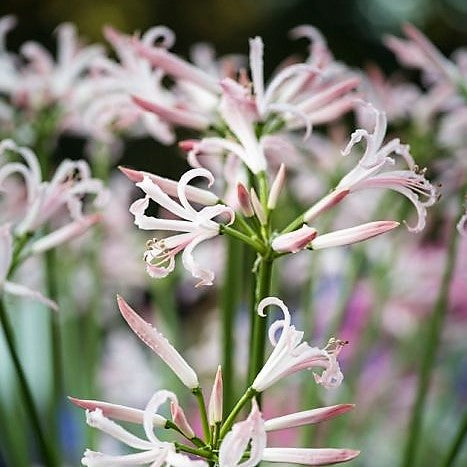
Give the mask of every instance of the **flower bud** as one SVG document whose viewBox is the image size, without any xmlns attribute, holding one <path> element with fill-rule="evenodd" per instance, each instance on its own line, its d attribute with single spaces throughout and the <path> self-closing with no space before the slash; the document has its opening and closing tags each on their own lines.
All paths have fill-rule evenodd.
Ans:
<svg viewBox="0 0 467 467">
<path fill-rule="evenodd" d="M 315 239 L 318 233 L 317 230 L 306 225 L 304 225 L 299 229 L 279 236 L 275 238 L 272 242 L 272 248 L 276 251 L 280 253 L 295 253 L 305 248 L 309 245 L 311 241 Z"/>
<path fill-rule="evenodd" d="M 377 221 L 364 224 L 354 227 L 340 230 L 319 236 L 311 242 L 311 249 L 317 249 L 347 245 L 363 241 L 386 232 L 395 228 L 400 225 L 398 222 L 392 221 Z"/>
<path fill-rule="evenodd" d="M 263 208 L 254 188 L 251 188 L 250 193 L 251 201 L 253 208 L 254 212 L 262 225 L 266 225 L 267 223 L 267 218 L 266 213 L 265 213 Z"/>
<path fill-rule="evenodd" d="M 251 203 L 250 196 L 247 189 L 240 181 L 237 185 L 237 196 L 240 208 L 242 213 L 247 217 L 252 217 L 254 214 L 253 208 Z"/>
<path fill-rule="evenodd" d="M 223 412 L 223 383 L 221 366 L 219 364 L 215 379 L 209 402 L 208 409 L 208 414 L 209 424 L 212 426 L 218 423 L 222 422 Z"/>
<path fill-rule="evenodd" d="M 267 205 L 268 209 L 275 209 L 276 205 L 277 205 L 277 201 L 282 190 L 285 182 L 285 178 L 286 174 L 285 166 L 282 162 L 271 187 L 268 199 Z"/>
<path fill-rule="evenodd" d="M 177 425 L 186 436 L 191 439 L 195 437 L 195 434 L 189 423 L 183 410 L 179 404 L 175 401 L 171 401 L 170 406 L 171 414 L 173 422 Z"/>
</svg>

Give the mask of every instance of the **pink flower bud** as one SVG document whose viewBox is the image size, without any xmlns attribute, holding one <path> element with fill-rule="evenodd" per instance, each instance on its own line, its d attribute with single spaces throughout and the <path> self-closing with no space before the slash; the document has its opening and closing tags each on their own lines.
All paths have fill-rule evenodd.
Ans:
<svg viewBox="0 0 467 467">
<path fill-rule="evenodd" d="M 377 221 L 360 225 L 352 228 L 344 229 L 318 236 L 311 244 L 311 249 L 319 249 L 337 246 L 347 245 L 363 241 L 386 232 L 395 228 L 400 225 L 398 222 L 392 221 Z"/>
<path fill-rule="evenodd" d="M 212 426 L 222 421 L 223 413 L 223 383 L 221 366 L 219 364 L 215 379 L 209 402 L 208 409 L 208 414 L 209 424 Z"/>
<path fill-rule="evenodd" d="M 267 205 L 268 209 L 273 209 L 277 206 L 277 201 L 282 190 L 285 182 L 285 178 L 286 174 L 285 165 L 282 163 L 277 173 L 272 185 L 269 195 Z"/>
<path fill-rule="evenodd" d="M 192 150 L 199 141 L 195 140 L 183 140 L 178 143 L 178 145 L 182 151 L 188 152 Z"/>
<path fill-rule="evenodd" d="M 272 242 L 272 248 L 276 251 L 280 253 L 286 253 L 288 252 L 295 253 L 305 248 L 309 245 L 311 241 L 315 239 L 317 235 L 317 230 L 306 225 L 304 225 L 299 229 L 279 236 L 275 238 Z"/>
<path fill-rule="evenodd" d="M 267 218 L 266 213 L 265 213 L 263 208 L 254 188 L 250 188 L 250 197 L 254 212 L 262 225 L 266 225 L 267 223 Z"/>
<path fill-rule="evenodd" d="M 251 203 L 250 196 L 247 189 L 240 181 L 237 185 L 237 196 L 240 208 L 243 214 L 247 217 L 252 217 L 254 214 L 253 208 Z"/>
<path fill-rule="evenodd" d="M 191 439 L 195 437 L 195 434 L 189 423 L 183 410 L 179 404 L 175 401 L 171 401 L 170 406 L 171 414 L 173 422 L 177 425 L 186 436 Z"/>
</svg>

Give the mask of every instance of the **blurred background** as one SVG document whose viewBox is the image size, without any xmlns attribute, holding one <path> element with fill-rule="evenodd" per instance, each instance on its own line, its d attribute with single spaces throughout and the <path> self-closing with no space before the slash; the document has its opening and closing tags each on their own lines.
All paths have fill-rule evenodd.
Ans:
<svg viewBox="0 0 467 467">
<path fill-rule="evenodd" d="M 284 264 L 283 294 L 298 310 L 299 294 L 332 295 L 329 302 L 321 300 L 318 308 L 334 308 L 345 317 L 341 330 L 355 340 L 364 334 L 365 354 L 343 356 L 343 369 L 349 371 L 348 385 L 332 397 L 313 393 L 304 396 L 303 382 L 297 378 L 287 390 L 291 396 L 284 401 L 283 386 L 279 385 L 266 407 L 273 415 L 297 409 L 295 401 L 309 399 L 314 405 L 353 401 L 363 407 L 346 421 L 334 421 L 323 429 L 296 431 L 288 439 L 292 446 L 298 437 L 306 446 L 337 445 L 361 449 L 365 453 L 351 465 L 392 467 L 399 462 L 406 432 L 406 423 L 413 400 L 419 354 L 418 326 L 432 309 L 446 245 L 439 241 L 444 221 L 434 215 L 428 230 L 411 242 L 416 245 L 412 251 L 406 230 L 391 244 L 380 243 L 373 250 L 323 256 L 321 262 L 326 279 L 316 284 L 295 280 L 296 272 L 310 267 L 293 262 L 289 275 Z M 467 0 L 171 0 L 79 0 L 1 0 L 0 15 L 15 14 L 19 23 L 8 35 L 8 49 L 16 51 L 25 41 L 34 40 L 55 51 L 54 29 L 62 22 L 73 22 L 88 43 L 105 43 L 101 28 L 107 24 L 130 34 L 157 25 L 166 25 L 174 31 L 177 39 L 173 51 L 188 58 L 193 42 L 211 43 L 219 55 L 234 53 L 248 54 L 248 37 L 262 36 L 265 44 L 265 72 L 268 77 L 282 60 L 294 53 L 304 55 L 306 41 L 289 41 L 288 31 L 299 24 L 311 24 L 321 30 L 335 57 L 352 67 L 364 68 L 374 62 L 388 74 L 401 69 L 393 55 L 381 42 L 385 33 L 400 35 L 403 22 L 412 22 L 421 29 L 446 56 L 467 43 Z M 199 330 L 200 312 L 206 317 L 216 307 L 216 290 L 201 292 L 179 277 L 156 283 L 145 278 L 139 262 L 144 239 L 138 236 L 129 263 L 137 256 L 138 274 L 129 268 L 118 276 L 114 263 L 107 272 L 101 318 L 107 339 L 100 352 L 102 365 L 99 382 L 106 400 L 142 407 L 154 390 L 169 381 L 171 389 L 178 390 L 177 384 L 164 368 L 147 355 L 116 314 L 114 294 L 129 289 L 148 316 L 151 301 L 168 310 L 175 309 L 180 319 L 178 334 L 171 337 L 185 348 L 189 361 L 196 361 L 200 371 L 208 375 L 218 362 L 216 323 Z M 460 410 L 467 402 L 467 361 L 465 353 L 465 333 L 467 317 L 466 285 L 458 282 L 456 302 L 435 377 L 435 388 L 430 400 L 420 465 L 431 465 L 430 460 L 445 450 L 457 429 Z M 166 147 L 146 137 L 126 140 L 120 164 L 176 178 L 188 168 L 184 156 L 176 146 Z M 47 327 L 38 315 L 29 316 L 22 332 L 28 373 L 34 383 L 37 398 L 46 400 L 51 369 L 44 366 L 34 335 L 47 336 Z M 82 411 L 63 408 L 62 441 L 69 453 L 69 465 L 77 465 L 84 446 L 94 443 L 93 434 L 80 428 L 84 425 Z M 77 277 L 61 286 L 72 290 L 66 313 L 79 315 L 92 285 L 78 270 Z M 66 134 L 61 136 L 54 154 L 57 160 L 65 157 L 80 158 L 85 151 L 85 140 Z M 85 367 L 67 366 L 66 376 L 74 395 L 85 397 L 95 382 L 87 380 Z M 72 365 L 76 365 L 84 344 L 73 334 L 64 346 L 72 348 Z M 240 317 L 238 337 L 239 363 L 245 358 L 245 324 Z M 413 294 L 417 278 L 438 267 L 438 274 L 423 283 L 425 289 Z M 323 339 L 318 329 L 325 326 L 316 312 L 313 326 L 308 326 L 306 316 L 301 324 L 315 333 L 314 338 Z M 368 318 L 371 309 L 375 314 L 383 309 L 380 298 L 385 296 L 386 321 Z M 397 262 L 390 253 L 401 244 L 410 245 Z M 128 206 L 134 194 L 122 187 L 121 206 Z M 70 264 L 80 262 L 82 250 L 68 250 Z M 415 311 L 408 308 L 424 294 L 427 298 Z M 404 69 L 404 75 L 418 82 L 419 73 Z M 25 443 L 13 430 L 9 435 L 18 446 Z M 400 280 L 411 265 L 413 281 Z M 464 240 L 464 258 L 459 276 L 464 278 L 466 245 Z M 389 294 L 383 289 L 387 283 L 398 284 Z M 168 335 L 173 331 L 170 315 L 166 315 Z M 275 444 L 283 445 L 286 435 L 280 432 Z M 351 265 L 344 272 L 336 270 L 338 264 Z M 178 140 L 190 134 L 177 129 Z M 465 447 L 458 465 L 467 460 Z M 383 323 L 386 328 L 380 337 L 378 329 Z M 350 275 L 353 288 L 345 289 Z M 123 251 L 111 251 L 110 255 L 123 255 Z M 209 250 L 205 255 L 217 255 L 217 250 Z M 130 218 L 124 230 L 133 228 Z M 357 393 L 360 400 L 351 399 Z"/>
<path fill-rule="evenodd" d="M 387 33 L 400 34 L 402 22 L 413 22 L 447 55 L 460 46 L 467 44 L 467 3 L 463 0 L 321 0 L 202 0 L 194 2 L 189 0 L 166 1 L 162 0 L 81 0 L 75 3 L 64 0 L 1 0 L 0 14 L 15 14 L 19 20 L 16 28 L 8 35 L 8 47 L 15 51 L 25 40 L 36 40 L 54 51 L 55 39 L 51 32 L 62 22 L 69 21 L 75 23 L 81 36 L 89 42 L 105 42 L 102 33 L 103 25 L 111 25 L 124 32 L 144 31 L 153 25 L 166 25 L 174 31 L 177 39 L 173 51 L 187 58 L 194 42 L 212 43 L 219 55 L 233 53 L 248 54 L 248 37 L 261 35 L 265 43 L 265 72 L 267 77 L 283 59 L 296 52 L 302 55 L 306 42 L 288 40 L 288 33 L 292 27 L 302 24 L 311 24 L 321 30 L 336 58 L 351 66 L 362 67 L 375 62 L 388 74 L 398 68 L 394 56 L 381 42 L 382 36 Z M 138 140 L 127 143 L 122 163 L 131 166 L 136 151 L 138 155 L 138 168 L 153 168 L 159 159 L 165 162 L 158 167 L 158 173 L 177 177 L 186 167 L 178 149 L 165 147 L 152 140 Z M 82 141 L 65 136 L 61 142 L 59 152 L 70 157 L 82 154 Z M 164 157 L 171 153 L 176 157 Z"/>
</svg>

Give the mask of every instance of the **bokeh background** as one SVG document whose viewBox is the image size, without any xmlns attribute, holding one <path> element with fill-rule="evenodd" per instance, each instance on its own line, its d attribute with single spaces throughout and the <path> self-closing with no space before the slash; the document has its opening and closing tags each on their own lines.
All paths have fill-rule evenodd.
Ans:
<svg viewBox="0 0 467 467">
<path fill-rule="evenodd" d="M 35 40 L 54 50 L 55 38 L 51 33 L 61 21 L 75 22 L 81 35 L 89 42 L 105 42 L 101 28 L 107 24 L 125 32 L 143 31 L 154 25 L 166 25 L 176 33 L 177 40 L 173 50 L 183 56 L 187 57 L 194 42 L 206 42 L 214 45 L 219 55 L 234 53 L 248 54 L 248 37 L 262 36 L 266 46 L 265 67 L 266 76 L 285 58 L 294 52 L 303 53 L 304 42 L 288 40 L 288 31 L 299 24 L 311 24 L 321 30 L 336 58 L 351 66 L 360 67 L 376 62 L 387 74 L 399 68 L 394 56 L 381 42 L 382 35 L 389 33 L 399 34 L 402 22 L 414 22 L 447 55 L 460 46 L 467 44 L 467 2 L 463 0 L 232 0 L 82 0 L 75 2 L 64 0 L 1 0 L 0 15 L 12 13 L 18 17 L 17 27 L 8 35 L 8 47 L 14 51 L 27 40 Z M 133 165 L 134 153 L 138 153 L 138 168 L 148 168 L 168 176 L 176 176 L 187 168 L 178 149 L 165 147 L 150 139 L 128 142 L 122 164 Z M 64 136 L 57 152 L 71 157 L 82 154 L 82 141 Z"/>
<path fill-rule="evenodd" d="M 363 68 L 370 63 L 376 63 L 388 74 L 400 68 L 391 52 L 384 47 L 381 40 L 384 34 L 390 33 L 399 35 L 403 22 L 413 22 L 448 56 L 456 49 L 467 44 L 467 0 L 459 0 L 190 0 L 81 0 L 74 2 L 67 0 L 0 0 L 0 16 L 13 13 L 18 19 L 17 27 L 8 35 L 8 49 L 15 50 L 27 40 L 35 40 L 54 50 L 55 39 L 52 33 L 60 22 L 70 21 L 77 25 L 80 35 L 90 43 L 105 43 L 101 29 L 106 23 L 124 32 L 143 31 L 152 26 L 161 24 L 170 27 L 176 34 L 177 39 L 173 51 L 187 57 L 193 42 L 213 43 L 219 55 L 231 53 L 248 54 L 248 38 L 259 34 L 265 42 L 265 71 L 268 76 L 284 58 L 295 52 L 303 54 L 305 42 L 288 40 L 288 31 L 295 26 L 309 23 L 321 30 L 336 58 L 351 66 Z M 134 375 L 132 391 L 141 395 L 141 400 L 153 391 L 153 380 L 147 379 L 141 354 L 129 342 L 135 343 L 130 333 L 117 319 L 109 319 L 109 333 L 114 335 L 103 356 L 108 400 L 122 400 L 129 380 L 118 375 Z M 149 138 L 126 140 L 121 164 L 176 178 L 188 167 L 178 147 L 166 147 Z M 402 444 L 384 443 L 387 432 L 375 430 L 372 439 L 369 433 L 365 457 L 353 464 L 366 466 L 391 465 L 387 459 L 398 459 Z M 185 300 L 178 304 L 182 325 L 189 325 L 198 338 L 207 335 L 198 328 L 201 310 L 211 307 L 216 298 L 207 294 L 199 301 L 190 288 L 180 294 Z M 457 346 L 446 360 L 455 372 L 456 402 L 467 400 L 467 379 L 465 357 Z M 69 135 L 63 135 L 56 149 L 56 159 L 67 157 L 78 158 L 84 153 L 85 141 Z M 454 408 L 449 397 L 444 395 L 440 404 L 429 415 L 430 436 L 436 437 L 437 417 L 444 409 L 448 414 L 439 428 L 441 438 L 446 424 L 456 420 Z M 315 446 L 324 440 L 352 440 L 352 446 L 357 447 L 351 435 L 352 425 L 338 425 L 333 439 L 331 424 L 328 432 L 309 433 Z M 369 368 L 362 388 L 373 392 L 384 378 L 380 375 L 386 368 Z M 64 432 L 64 442 L 71 439 L 69 449 L 78 460 L 84 441 L 80 433 Z M 31 374 L 39 379 L 50 370 L 40 366 L 40 355 L 29 362 Z M 399 416 L 388 413 L 387 407 L 382 407 L 381 413 L 371 415 L 375 427 L 393 416 L 396 424 Z M 402 383 L 393 382 L 394 398 L 408 398 Z M 199 351 L 188 356 L 194 361 L 217 357 L 211 348 L 209 356 Z M 438 445 L 434 442 L 428 453 L 424 453 L 424 459 L 436 456 Z M 104 298 L 109 309 L 115 310 L 113 295 Z M 75 425 L 64 419 L 63 428 L 73 430 Z M 418 73 L 404 70 L 405 75 L 418 80 Z M 403 439 L 406 426 L 396 427 L 395 431 L 400 429 L 399 440 Z M 355 422 L 359 427 L 367 422 L 356 415 Z M 407 344 L 400 352 L 412 352 L 414 347 Z M 379 464 L 378 453 L 384 454 L 385 463 Z M 162 369 L 157 365 L 155 373 L 159 379 Z M 83 375 L 72 375 L 75 369 L 71 368 L 69 373 L 78 380 Z M 79 423 L 83 425 L 82 414 L 77 411 Z M 160 297 L 164 295 L 164 284 L 158 292 Z M 30 345 L 26 352 L 34 353 L 34 348 Z M 291 391 L 291 399 L 301 396 Z M 180 139 L 187 133 L 178 130 Z M 451 425 L 449 435 L 457 428 Z M 410 361 L 416 360 L 416 354 L 412 354 Z M 370 450 L 373 439 L 376 448 Z M 467 458 L 464 448 L 462 460 Z"/>
</svg>

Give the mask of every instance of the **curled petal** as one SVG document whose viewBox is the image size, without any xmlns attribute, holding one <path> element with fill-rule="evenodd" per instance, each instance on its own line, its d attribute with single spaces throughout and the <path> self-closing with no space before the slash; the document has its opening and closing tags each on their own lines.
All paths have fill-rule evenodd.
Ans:
<svg viewBox="0 0 467 467">
<path fill-rule="evenodd" d="M 154 414 L 157 414 L 159 407 L 167 401 L 168 399 L 174 402 L 178 405 L 178 401 L 176 396 L 173 392 L 165 390 L 160 390 L 155 393 L 150 400 L 147 405 L 144 412 L 143 420 L 143 424 L 146 436 L 150 442 L 156 445 L 161 443 L 159 439 L 155 436 L 154 431 L 154 424 L 153 422 Z"/>
<path fill-rule="evenodd" d="M 200 243 L 218 234 L 216 233 L 204 233 L 195 237 L 185 248 L 182 254 L 182 259 L 184 267 L 196 278 L 201 280 L 194 286 L 196 287 L 212 285 L 215 276 L 213 271 L 200 267 L 195 261 L 193 255 L 193 251 L 196 246 Z"/>
</svg>

